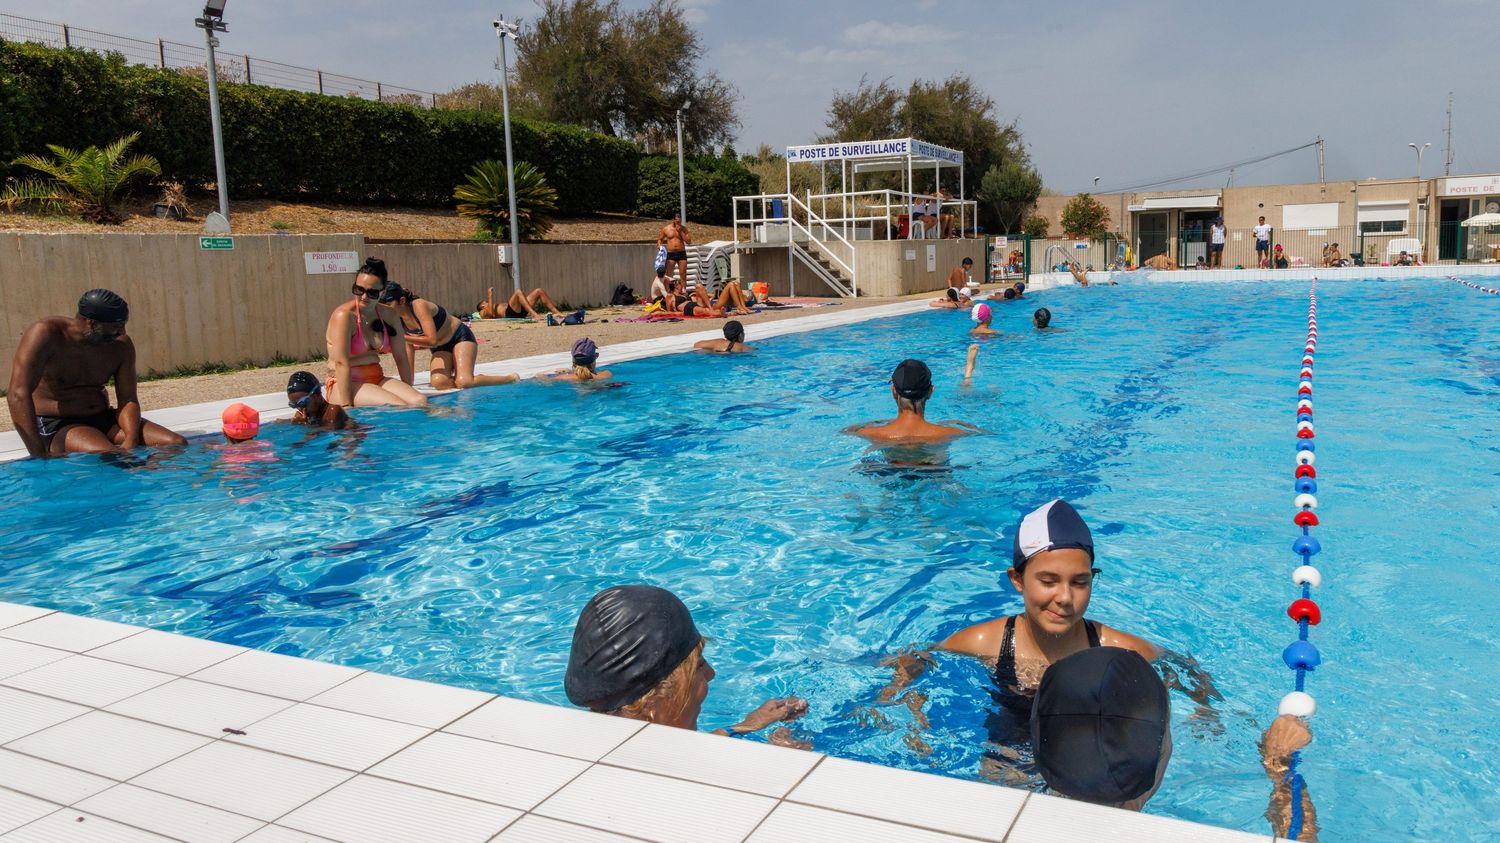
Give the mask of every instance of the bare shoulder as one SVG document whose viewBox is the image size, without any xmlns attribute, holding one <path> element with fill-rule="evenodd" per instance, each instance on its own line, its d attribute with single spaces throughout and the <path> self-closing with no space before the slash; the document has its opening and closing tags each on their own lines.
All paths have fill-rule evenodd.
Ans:
<svg viewBox="0 0 1500 843">
<path fill-rule="evenodd" d="M 1161 655 L 1159 649 L 1148 641 L 1138 636 L 1112 628 L 1103 624 L 1099 624 L 1101 642 L 1103 645 L 1133 650 L 1149 661 L 1153 661 Z"/>
<path fill-rule="evenodd" d="M 1004 631 L 1006 618 L 998 618 L 967 627 L 951 635 L 938 645 L 938 649 L 986 658 L 991 658 L 998 654 Z"/>
</svg>

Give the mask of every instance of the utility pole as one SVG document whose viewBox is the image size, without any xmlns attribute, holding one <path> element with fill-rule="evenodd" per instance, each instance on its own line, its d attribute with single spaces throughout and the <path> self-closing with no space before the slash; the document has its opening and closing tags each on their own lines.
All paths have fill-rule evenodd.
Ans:
<svg viewBox="0 0 1500 843">
<path fill-rule="evenodd" d="M 1325 146 L 1324 141 L 1319 135 L 1316 140 L 1319 176 L 1320 185 L 1326 183 L 1324 175 L 1324 156 Z"/>
<path fill-rule="evenodd" d="M 1453 93 L 1449 91 L 1448 100 L 1445 149 L 1445 162 L 1444 173 L 1445 177 L 1450 175 L 1452 160 L 1453 160 L 1452 139 L 1452 119 Z"/>
</svg>

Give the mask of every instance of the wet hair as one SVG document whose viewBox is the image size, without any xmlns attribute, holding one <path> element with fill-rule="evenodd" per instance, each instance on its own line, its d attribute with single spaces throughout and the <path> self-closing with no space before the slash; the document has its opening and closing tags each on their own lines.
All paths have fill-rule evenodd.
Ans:
<svg viewBox="0 0 1500 843">
<path fill-rule="evenodd" d="M 1049 309 L 1044 307 L 1038 309 L 1034 312 L 1033 319 L 1034 324 L 1039 328 L 1044 328 L 1050 325 L 1050 321 L 1052 315 Z"/>
<path fill-rule="evenodd" d="M 969 266 L 973 265 L 974 262 L 972 258 L 968 257 L 964 257 L 961 262 L 962 265 Z"/>
<path fill-rule="evenodd" d="M 385 263 L 382 259 L 375 257 L 367 257 L 364 262 L 357 271 L 357 274 L 367 274 L 378 278 L 383 282 L 388 281 L 388 272 Z"/>
<path fill-rule="evenodd" d="M 616 709 L 606 712 L 611 715 L 640 720 L 657 720 L 657 710 L 663 710 L 669 713 L 660 718 L 666 720 L 675 719 L 688 705 L 705 642 L 701 638 L 697 645 L 669 675 L 637 699 Z"/>
<path fill-rule="evenodd" d="M 723 333 L 725 337 L 731 344 L 744 342 L 745 334 L 743 325 L 737 320 L 730 320 L 723 326 Z"/>
</svg>

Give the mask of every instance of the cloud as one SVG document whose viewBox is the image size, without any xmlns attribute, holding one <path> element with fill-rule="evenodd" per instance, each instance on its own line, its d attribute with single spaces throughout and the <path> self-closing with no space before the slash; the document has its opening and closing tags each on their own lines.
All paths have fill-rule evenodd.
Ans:
<svg viewBox="0 0 1500 843">
<path fill-rule="evenodd" d="M 867 49 L 848 49 L 821 47 L 806 49 L 794 55 L 798 63 L 811 64 L 869 63 L 880 59 L 881 55 L 878 51 Z"/>
<path fill-rule="evenodd" d="M 716 6 L 720 0 L 680 0 L 679 4 L 683 9 L 683 18 L 691 24 L 700 25 L 706 22 L 709 17 L 707 7 Z"/>
<path fill-rule="evenodd" d="M 915 44 L 928 44 L 956 40 L 956 34 L 942 28 L 929 24 L 894 24 L 871 20 L 847 28 L 843 34 L 844 41 L 871 46 L 895 46 Z"/>
</svg>

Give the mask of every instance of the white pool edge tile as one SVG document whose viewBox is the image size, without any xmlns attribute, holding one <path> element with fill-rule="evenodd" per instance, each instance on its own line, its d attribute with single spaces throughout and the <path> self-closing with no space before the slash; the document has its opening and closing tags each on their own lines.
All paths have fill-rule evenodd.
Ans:
<svg viewBox="0 0 1500 843">
<path fill-rule="evenodd" d="M 630 757 L 630 750 L 622 749 L 632 741 L 639 741 L 631 750 L 652 742 L 655 736 L 634 731 L 610 745 L 611 735 L 629 731 L 614 728 L 621 725 L 616 719 L 571 709 L 557 708 L 557 713 L 565 712 L 567 720 L 577 717 L 604 718 L 611 728 L 602 730 L 597 742 L 600 747 L 609 744 L 609 748 L 589 752 L 594 758 L 578 759 L 578 751 L 560 752 L 554 747 L 532 745 L 521 750 L 566 760 L 570 765 L 582 765 L 577 775 L 547 789 L 549 794 L 536 800 L 530 811 L 519 812 L 517 822 L 530 817 L 549 821 L 560 820 L 569 821 L 567 817 L 554 817 L 556 802 L 551 809 L 547 804 L 576 786 L 587 787 L 587 782 L 579 783 L 593 771 L 616 777 L 623 775 L 643 783 L 654 783 L 669 787 L 710 788 L 703 794 L 721 794 L 721 798 L 735 802 L 742 802 L 748 799 L 757 804 L 768 804 L 769 808 L 759 822 L 746 833 L 753 841 L 757 828 L 783 805 L 802 806 L 825 804 L 820 810 L 835 810 L 847 815 L 890 825 L 892 818 L 887 811 L 885 816 L 879 816 L 881 812 L 867 813 L 827 804 L 827 799 L 806 799 L 809 790 L 802 788 L 827 760 L 841 766 L 855 763 L 836 759 L 816 753 L 809 753 L 811 759 L 805 765 L 793 763 L 793 767 L 806 767 L 788 787 L 784 782 L 771 785 L 757 782 L 749 785 L 744 784 L 743 775 L 753 773 L 756 765 L 775 760 L 769 756 L 764 759 L 754 759 L 741 774 L 740 780 L 722 775 L 712 776 L 716 783 L 695 780 L 692 776 L 683 775 L 681 770 L 663 768 L 658 757 Z M 1080 806 L 1053 799 L 1042 802 L 1029 798 L 1030 794 L 1022 792 L 1022 803 L 1008 827 L 996 829 L 982 836 L 955 834 L 956 828 L 952 823 L 938 823 L 946 828 L 937 828 L 917 820 L 899 821 L 899 826 L 920 830 L 923 834 L 948 835 L 956 839 L 976 841 L 983 840 L 1006 840 L 1019 828 L 1024 829 L 1023 820 L 1031 809 L 1033 818 L 1039 813 L 1046 813 L 1053 822 L 1059 813 L 1070 816 L 1076 814 L 1084 821 L 1098 822 L 1100 812 L 1114 809 L 1102 809 L 1092 806 Z M 1148 818 L 1135 819 L 1140 816 L 1123 812 L 1118 821 L 1124 825 L 1150 825 L 1158 834 L 1151 839 L 1165 843 L 1194 841 L 1206 838 L 1219 839 L 1235 836 L 1248 840 L 1253 839 L 1272 840 L 1270 830 L 1261 833 L 1236 832 L 1211 826 L 1202 826 L 1178 820 L 1167 823 L 1153 822 Z M 731 741 L 732 739 L 712 735 L 691 733 L 682 735 L 667 735 L 672 749 L 701 756 L 700 761 L 712 763 L 744 752 L 732 744 L 718 744 L 713 741 Z M 263 826 L 260 830 L 272 829 L 274 825 L 283 825 L 282 820 L 353 782 L 369 780 L 373 783 L 385 782 L 390 784 L 375 784 L 375 789 L 386 788 L 398 781 L 382 775 L 379 764 L 358 775 L 348 770 L 342 771 L 346 777 L 331 788 L 311 795 L 298 805 L 281 814 L 279 818 L 258 820 L 274 824 Z M 51 762 L 59 771 L 72 770 L 68 775 L 77 775 L 83 780 L 96 780 L 100 783 L 92 787 L 75 786 L 76 798 L 70 795 L 65 806 L 75 811 L 87 810 L 79 806 L 110 786 L 104 783 L 113 781 L 94 773 Z M 966 799 L 974 783 L 950 780 L 943 777 L 906 771 L 896 771 L 904 775 L 921 776 L 924 786 L 937 790 L 954 790 L 956 799 Z M 445 728 L 429 733 L 433 735 L 447 734 L 457 735 L 465 732 L 450 729 L 493 703 L 507 704 L 520 703 L 526 708 L 539 705 L 502 696 L 496 696 L 447 724 Z M 410 783 L 402 786 L 428 792 L 430 796 L 420 798 L 437 805 L 457 798 L 475 801 L 475 795 L 464 797 L 447 788 Z M 0 789 L 35 796 L 53 801 L 59 801 L 33 792 L 39 788 L 24 782 L 7 780 L 7 774 L 18 774 L 0 767 Z M 604 827 L 595 822 L 587 822 L 582 825 L 595 831 L 638 839 L 639 828 L 633 834 L 629 830 Z M 475 742 L 496 744 L 498 754 L 503 753 L 498 747 L 515 745 L 508 742 L 478 735 L 471 729 L 466 737 Z M 268 752 L 289 762 L 322 768 L 326 766 L 279 752 Z M 132 786 L 151 789 L 149 771 L 129 780 Z M 374 718 L 389 723 L 393 731 L 410 732 L 414 724 L 408 724 L 383 718 Z M 451 703 L 445 710 L 431 713 L 429 722 L 437 722 L 450 715 Z M 219 745 L 234 746 L 238 741 L 227 741 L 221 737 L 208 741 L 203 748 Z M 476 802 L 493 806 L 504 805 L 498 796 Z M 226 810 L 222 807 L 186 800 L 190 804 Z M 88 711 L 106 711 L 101 707 L 83 706 Z M 168 671 L 169 675 L 186 678 L 185 674 Z M 355 832 L 352 826 L 347 832 L 340 832 L 340 837 Z M 505 840 L 504 830 L 500 830 L 497 839 Z M 307 701 L 303 705 L 318 706 L 316 701 Z M 257 750 L 237 744 L 255 753 L 267 750 Z M 183 797 L 166 793 L 181 802 Z M 612 761 L 609 756 L 612 752 L 619 752 Z M 337 710 L 344 710 L 339 706 L 325 706 Z M 174 761 L 168 761 L 160 766 L 168 767 Z M 774 766 L 786 767 L 784 760 Z M 56 795 L 56 791 L 49 790 L 48 795 Z M 554 707 L 542 706 L 537 711 Z M 517 756 L 516 751 L 510 751 L 511 756 Z M 422 777 L 400 776 L 409 779 Z M 482 723 L 482 715 L 476 722 Z M 504 826 L 509 829 L 515 823 Z M 329 829 L 319 827 L 326 833 Z M 909 307 L 903 302 L 902 308 Z M 434 759 L 438 764 L 442 759 Z M 371 805 L 372 810 L 379 806 Z M 797 792 L 802 789 L 802 796 Z"/>
</svg>

